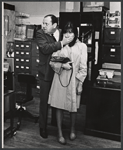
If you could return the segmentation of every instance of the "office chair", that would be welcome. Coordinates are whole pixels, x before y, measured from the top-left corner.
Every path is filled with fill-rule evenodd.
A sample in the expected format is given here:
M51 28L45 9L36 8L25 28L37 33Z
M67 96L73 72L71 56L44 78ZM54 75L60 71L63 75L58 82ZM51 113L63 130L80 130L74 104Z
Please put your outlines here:
M30 74L19 73L17 77L18 81L20 84L21 86L23 83L26 84L26 93L25 93L21 91L19 91L15 93L16 97L17 113L18 117L17 128L18 129L20 128L21 124L22 117L28 117L35 120L35 124L37 122L39 117L35 116L33 116L30 112L29 113L23 105L24 104L25 104L33 99L32 92L32 85L36 85L36 80L35 76L34 76Z

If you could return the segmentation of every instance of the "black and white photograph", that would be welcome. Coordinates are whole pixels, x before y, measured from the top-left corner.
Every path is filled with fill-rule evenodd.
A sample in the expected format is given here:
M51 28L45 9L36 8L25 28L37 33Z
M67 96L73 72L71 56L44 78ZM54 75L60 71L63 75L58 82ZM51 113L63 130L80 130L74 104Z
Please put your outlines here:
M121 1L45 1L2 1L1 3L1 21L2 33L1 44L2 49L1 56L2 60L1 93L2 97L1 106L1 130L2 128L1 137L2 148L9 148L13 149L20 148L46 148L50 149L61 148L73 148L77 149L100 148L121 149L122 141L122 121L121 96L121 47L122 43L121 24Z

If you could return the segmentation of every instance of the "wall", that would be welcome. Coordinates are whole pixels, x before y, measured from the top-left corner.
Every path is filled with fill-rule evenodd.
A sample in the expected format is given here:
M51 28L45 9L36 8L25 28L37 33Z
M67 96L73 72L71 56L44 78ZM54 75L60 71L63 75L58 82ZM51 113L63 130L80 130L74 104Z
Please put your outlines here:
M80 2L69 2L63 1L65 2L60 2L60 12L80 12Z
M119 11L120 13L119 20L119 24L121 28L121 2L110 2L110 13L114 13L115 11Z
M46 1L42 2L16 2L12 1L14 2L5 2L9 4L15 5L16 12L17 11L19 11L25 13L30 14L30 16L29 20L26 20L32 24L42 24L43 17L47 14L51 13L57 16L58 17L59 17L59 13L60 11L63 12L65 11L78 12L80 11L80 2L68 2L66 1L60 2L61 1L57 2L44 2ZM112 11L116 10L120 10L121 12L121 2L110 2L110 10ZM66 2L68 3L66 5ZM68 4L70 3L70 5Z
M65 11L78 12L80 11L80 2L70 2L70 6L67 2L67 5L65 1L63 2L58 1L60 2L16 2L12 1L14 2L7 1L9 2L5 2L9 4L15 5L15 10L21 12L26 13L30 15L30 18L26 21L29 22L31 24L42 24L43 18L45 15L51 13L57 16L58 18L59 16L59 12ZM121 2L110 2L110 12L113 12L117 10L120 10L121 13ZM13 41L12 36L8 36L10 37L8 37L6 38L5 36L4 41L5 45L4 43L5 50L4 48L4 53L5 55L6 47L6 41ZM11 18L10 20L14 23L13 19ZM7 12L5 11L5 13L9 13ZM10 26L12 27L11 23ZM67 7L66 9L66 5ZM12 34L13 36L13 33Z
M42 24L43 17L48 14L53 14L57 16L58 18L59 16L60 2L5 2L9 4L15 5L15 10L21 12L25 13L30 15L30 17L27 21L31 23L29 24Z
M120 11L121 13L121 2L110 2L110 12Z

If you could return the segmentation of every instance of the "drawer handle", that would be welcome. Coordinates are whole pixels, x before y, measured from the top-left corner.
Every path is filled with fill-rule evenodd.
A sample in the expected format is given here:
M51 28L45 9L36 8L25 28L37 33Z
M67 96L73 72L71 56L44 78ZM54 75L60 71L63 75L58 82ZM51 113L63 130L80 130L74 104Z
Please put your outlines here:
M40 94L40 91L36 91L36 94Z
M39 63L39 59L36 59L36 62Z
M110 55L110 57L115 57L115 55Z
M39 49L38 45L37 48L38 49Z

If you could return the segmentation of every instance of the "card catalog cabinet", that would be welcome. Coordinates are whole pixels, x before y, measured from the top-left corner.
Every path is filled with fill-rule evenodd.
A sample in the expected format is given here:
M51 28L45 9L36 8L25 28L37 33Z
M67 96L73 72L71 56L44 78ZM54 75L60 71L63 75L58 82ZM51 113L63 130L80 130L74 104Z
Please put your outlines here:
M36 76L37 82L38 83L39 83L38 78L38 67L37 69L39 60L38 58L39 56L38 48L35 41L15 41L14 48L15 53L14 62L15 78L15 90L21 90L19 89L23 90L20 86L20 85L17 80L17 74L20 73L31 74ZM33 93L31 94L35 95L40 92L36 92L39 91L39 87L38 89L36 85L36 88L34 88L32 89Z
M38 70L39 56L39 49L36 43L37 42L32 42L32 56L31 60L32 58L32 63L31 74L35 76L37 80L37 84L34 90L34 87L32 90L32 95L39 96L40 90L39 80L38 75Z

